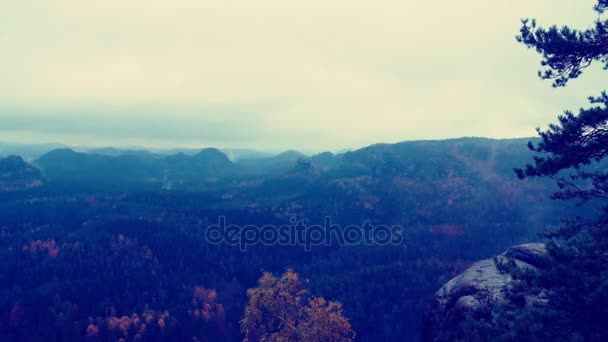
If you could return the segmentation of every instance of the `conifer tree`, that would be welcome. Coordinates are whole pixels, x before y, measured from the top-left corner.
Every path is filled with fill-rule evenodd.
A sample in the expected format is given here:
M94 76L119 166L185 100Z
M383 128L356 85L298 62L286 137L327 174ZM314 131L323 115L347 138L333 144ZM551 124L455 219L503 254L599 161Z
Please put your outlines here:
M513 311L501 315L513 321L504 336L514 337L515 330L531 332L526 326L539 325L543 328L535 330L536 339L588 340L593 341L608 340L608 207L605 201L608 197L608 94L604 92L589 98L591 105L587 108L581 108L577 113L568 111L558 116L558 122L550 125L546 130L537 129L540 139L539 143L529 143L529 148L536 153L533 162L515 171L520 178L533 177L550 177L556 179L559 190L552 195L556 199L572 199L599 209L589 217L564 218L562 226L556 231L547 232L545 236L550 239L548 246L548 266L542 269L533 277L526 279L528 288L545 289L548 296L548 304L542 308L527 308L514 315ZM539 27L535 20L524 19L517 41L536 50L542 57L540 77L553 81L553 87L563 87L578 77L593 63L599 63L608 71L608 21L600 17L608 8L608 0L599 0L594 7L600 18L589 29L579 30L564 26Z

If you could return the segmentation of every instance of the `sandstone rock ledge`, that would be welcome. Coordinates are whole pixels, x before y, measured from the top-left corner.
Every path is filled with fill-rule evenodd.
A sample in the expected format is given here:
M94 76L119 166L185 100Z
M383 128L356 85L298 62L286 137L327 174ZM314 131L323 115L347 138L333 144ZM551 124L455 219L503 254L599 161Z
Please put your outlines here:
M540 243L531 243L512 247L494 259L487 259L476 262L465 271L443 285L436 293L425 313L421 335L423 341L448 341L461 340L465 338L463 326L467 316L476 316L487 314L491 307L490 301L501 304L513 300L508 294L514 282L511 276L507 273L503 272L497 267L497 263L505 262L509 259L513 259L517 268L524 269L535 269L543 265L546 252L545 244ZM520 305L531 305L542 303L544 299L537 295L531 295L522 297Z

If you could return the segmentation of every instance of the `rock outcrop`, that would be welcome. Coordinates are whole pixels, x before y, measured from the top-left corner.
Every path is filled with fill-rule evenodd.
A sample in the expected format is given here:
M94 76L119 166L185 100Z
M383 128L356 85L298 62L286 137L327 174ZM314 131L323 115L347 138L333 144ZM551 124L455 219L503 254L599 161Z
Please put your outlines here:
M0 192L8 192L25 190L43 185L44 183L43 177L41 171L26 162L19 156L11 156L0 160Z
M438 290L428 307L423 321L422 334L422 341L449 341L466 339L466 329L465 324L468 317L477 317L491 313L492 307L496 304L512 304L520 306L536 305L545 301L542 295L529 295L513 298L509 293L514 283L513 277L498 266L512 261L517 269L535 269L544 265L546 252L545 245L540 243L531 243L512 247L508 250L495 258L478 261L472 265L465 271L449 281ZM515 299L519 303L512 303Z

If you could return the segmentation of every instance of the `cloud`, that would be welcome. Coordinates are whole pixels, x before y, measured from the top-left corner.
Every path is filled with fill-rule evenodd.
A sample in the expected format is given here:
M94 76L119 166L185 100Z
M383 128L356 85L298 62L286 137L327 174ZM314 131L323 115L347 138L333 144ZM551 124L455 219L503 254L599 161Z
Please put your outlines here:
M601 90L602 79L590 74L565 89L555 90L535 77L539 57L514 41L521 17L534 16L542 23L561 23L587 26L596 18L591 9L593 1L525 1L496 2L479 0L421 2L408 0L354 1L304 1L267 0L249 1L170 0L43 1L21 0L5 5L0 23L0 45L3 49L0 77L0 117L3 133L28 132L28 137L82 143L134 141L155 146L178 144L322 149L358 146L376 142L475 135L502 137L533 135L535 127L551 121L562 109L581 106L586 96Z

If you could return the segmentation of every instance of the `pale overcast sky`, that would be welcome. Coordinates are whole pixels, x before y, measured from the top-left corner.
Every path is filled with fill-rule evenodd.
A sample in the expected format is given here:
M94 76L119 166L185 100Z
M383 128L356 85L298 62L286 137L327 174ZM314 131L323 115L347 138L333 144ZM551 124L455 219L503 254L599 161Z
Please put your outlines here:
M96 145L205 146L319 150L357 147L377 142L469 136L518 137L535 135L534 128L552 121L563 109L584 106L587 96L600 93L606 79L598 67L563 89L552 89L550 82L536 78L540 58L515 41L522 17L536 17L541 24L570 24L581 29L589 26L598 15L591 10L595 0L437 0L433 1L391 0L305 0L216 0L13 0L0 3L0 141L43 142Z

